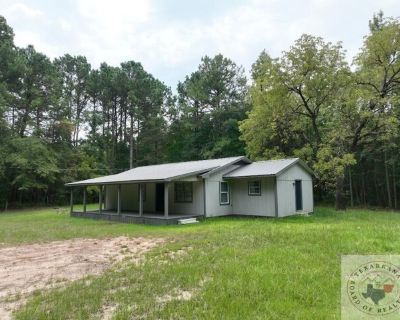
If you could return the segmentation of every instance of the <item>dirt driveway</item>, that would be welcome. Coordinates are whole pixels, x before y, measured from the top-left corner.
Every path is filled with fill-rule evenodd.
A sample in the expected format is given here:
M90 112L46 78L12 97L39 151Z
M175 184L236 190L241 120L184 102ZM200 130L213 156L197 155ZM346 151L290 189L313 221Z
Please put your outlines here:
M62 285L69 281L76 280L85 276L99 274L116 262L128 258L135 263L139 262L144 252L163 242L161 238L139 238L118 237L107 239L77 239L8 247L0 249L0 319L10 319L12 310L25 301L26 297L34 290ZM13 299L16 295L19 299Z

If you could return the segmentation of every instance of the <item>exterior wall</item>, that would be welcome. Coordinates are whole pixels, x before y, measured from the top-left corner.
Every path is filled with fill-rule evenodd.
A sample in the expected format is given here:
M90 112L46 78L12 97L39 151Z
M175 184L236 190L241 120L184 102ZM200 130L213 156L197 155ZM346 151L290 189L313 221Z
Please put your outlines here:
M190 203L175 203L174 182L171 182L169 188L169 213L184 214L204 214L203 184L201 180L199 181L193 181L193 201ZM121 211L139 212L138 184L121 184ZM153 213L156 211L156 183L146 183L146 199L143 203L143 212ZM117 210L117 199L118 185L107 185L105 192L105 210Z
M207 177L203 180L199 180L195 177L182 179L193 183L193 201L190 203L175 203L174 181L170 183L169 192L169 212L179 214L204 214L204 204L207 217L221 216L235 214L240 215L275 216L275 200L277 197L278 211L278 216L282 217L298 213L295 211L295 193L294 180L302 180L303 208L303 212L313 212L313 188L311 175L299 165L295 164L281 174L276 179L276 186L277 194L275 197L275 178L264 178L224 180L223 175L237 168L239 165L232 165ZM121 184L121 210L125 211L138 212L139 208L138 193L138 184ZM156 183L146 183L146 201L144 201L144 212L155 212L155 195ZM117 210L117 185L107 185L105 195L105 209L113 210ZM220 205L220 181L227 181L229 185L230 195L230 203L227 205ZM261 196L248 196L248 182L252 180L261 180L262 184Z
M312 176L298 164L293 165L293 166L286 170L277 177L277 187L278 209L278 216L281 217L292 215L298 213L295 208L295 188L294 184L295 180L301 180L302 182L303 208L302 213L306 213L313 212L314 207L313 200L313 191Z
M193 198L192 196L193 201L189 203L181 203L175 202L174 182L171 182L169 188L169 210L171 213L182 214L204 214L204 206L203 187L203 183L201 179L200 181L196 181L192 182L193 192Z
M209 217L221 216L228 215L232 214L232 183L228 181L229 185L230 193L230 204L226 205L220 205L220 182L227 181L223 179L223 175L237 168L239 165L231 165L226 168L211 175L205 178L205 188L206 200L205 198L206 206L206 216Z
M121 184L121 211L130 211L135 212L139 211L138 184ZM155 183L146 183L146 199L143 203L143 212L155 212ZM117 210L117 185L107 185L105 195L105 210Z
M243 215L265 216L274 217L275 215L275 197L274 178L254 178L252 179L237 179L230 182L232 186L231 188L232 192L232 214ZM248 193L248 185L249 181L261 181L261 196L250 196Z
M117 186L115 185L108 185L105 187L104 198L104 207L106 210L110 210L118 208L117 207Z

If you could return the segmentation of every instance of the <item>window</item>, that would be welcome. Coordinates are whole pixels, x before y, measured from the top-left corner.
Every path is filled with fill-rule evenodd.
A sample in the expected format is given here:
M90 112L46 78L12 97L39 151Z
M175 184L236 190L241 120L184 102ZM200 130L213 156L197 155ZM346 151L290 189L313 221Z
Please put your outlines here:
M192 183L190 182L177 182L174 184L175 198L175 202L192 202L193 198L193 192Z
M230 203L229 190L229 186L228 182L220 182L220 204L222 205L226 205Z
M261 194L261 181L250 181L248 184L248 195L251 196L260 196Z
M142 188L143 202L147 201L146 200L146 184L142 184ZM140 187L138 184L138 201L140 201Z

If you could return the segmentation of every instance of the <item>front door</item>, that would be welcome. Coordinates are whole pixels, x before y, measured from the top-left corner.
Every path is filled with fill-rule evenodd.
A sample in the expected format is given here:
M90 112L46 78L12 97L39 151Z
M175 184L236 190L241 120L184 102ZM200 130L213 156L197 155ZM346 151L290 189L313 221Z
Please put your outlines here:
M296 207L296 211L300 211L303 210L303 206L302 191L302 181L300 180L296 180L295 183L295 195Z
M162 183L157 183L156 186L156 198L156 211L159 212L164 212L164 184Z

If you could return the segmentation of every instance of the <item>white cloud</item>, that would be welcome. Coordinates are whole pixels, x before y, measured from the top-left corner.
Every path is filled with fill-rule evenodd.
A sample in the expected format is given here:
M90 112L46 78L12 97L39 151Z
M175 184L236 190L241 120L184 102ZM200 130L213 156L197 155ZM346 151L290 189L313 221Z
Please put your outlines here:
M274 56L279 56L282 50L286 50L303 33L309 33L323 37L328 41L336 42L342 40L351 57L362 44L362 37L368 32L368 19L381 8L389 15L400 16L400 8L395 0L372 1L322 0L291 1L287 0L239 0L231 3L226 1L225 10L213 13L212 0L201 0L210 2L210 12L190 12L194 18L188 19L174 11L179 10L179 4L167 13L163 0L73 0L61 3L65 6L60 9L60 3L50 2L41 5L36 1L20 0L17 4L10 0L0 0L0 4L9 23L14 29L18 46L25 46L31 42L38 49L54 58L65 53L85 55L95 68L103 61L115 65L127 60L135 60L140 62L157 77L173 86L188 73L196 69L202 55L221 53L229 57L249 70L261 50L265 49ZM190 4L181 0L185 10L190 9Z
M108 0L86 0L84 1L76 1L79 13L84 17L90 18L98 24L107 25L111 28L113 22L118 25L126 23L131 24L142 23L149 19L152 8L152 0L115 0L111 2Z
M50 57L56 57L58 54L58 48L44 40L39 34L32 31L26 30L22 30L24 31L18 32L15 36L15 42L19 43L23 43L27 45L29 44L33 44L36 50L45 54Z
M151 0L115 0L111 2L108 0L90 0L80 1L76 1L77 10L83 23L87 30L93 33L96 37L105 39L106 41L115 42L116 39L120 40L125 36L130 34L134 31L140 30L140 26L144 23L149 20L152 6L151 5Z
M18 16L22 16L30 18L35 18L39 17L43 15L43 12L39 10L22 3L14 3L5 10L5 11L7 15Z
M62 31L67 32L69 32L73 30L73 27L71 23L63 18L59 18L58 21L57 19L58 25Z

